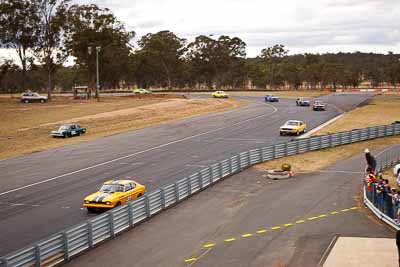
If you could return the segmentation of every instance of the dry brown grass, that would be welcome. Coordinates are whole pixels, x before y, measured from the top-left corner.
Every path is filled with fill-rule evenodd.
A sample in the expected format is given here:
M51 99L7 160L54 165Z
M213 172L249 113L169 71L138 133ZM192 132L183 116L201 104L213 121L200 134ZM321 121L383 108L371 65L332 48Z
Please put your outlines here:
M377 149L377 150L385 148L392 145L398 144L400 141L400 136L393 137L390 137L378 139L332 148L325 149L317 151L310 152L270 161L256 166L254 167L260 170L273 169L278 169L284 163L290 163L294 172L315 172L331 165L338 161L347 159L358 154L363 153L364 148L368 148L373 150Z
M255 166L263 170L279 168L284 163L290 163L295 172L311 172L322 169L340 160L346 159L358 154L362 153L363 149L367 147L370 149L381 149L400 143L400 136L395 136L357 143L344 146L306 153L272 161ZM396 120L400 120L400 98L387 95L382 96L377 96L367 105L356 109L346 114L341 118L325 128L324 128L313 135L319 135L361 128L378 125L389 124Z
M315 135L319 135L336 132L369 127L374 126L380 125L389 124L396 120L400 120L400 96L381 95L383 96L375 96L373 100L369 104L355 109L345 114L343 117L314 134Z
M79 101L64 97L56 97L53 102L44 104L20 104L17 99L12 100L0 97L0 110L2 125L0 129L0 159L34 152L65 145L94 139L100 137L107 136L131 130L142 128L211 112L217 112L241 106L247 104L242 101L207 99L166 99L146 98L140 99L129 97L103 97L101 102L94 101ZM72 122L80 124L88 129L88 133L83 136L66 139L54 139L49 136L50 131L56 128L59 124Z
M317 97L331 93L326 91L306 90L308 91L233 91L235 92L229 91L225 91L231 96L255 96L264 97L264 96L269 94L278 96L284 98L288 98L309 97ZM199 94L207 94L211 96L211 92L190 92L188 93Z

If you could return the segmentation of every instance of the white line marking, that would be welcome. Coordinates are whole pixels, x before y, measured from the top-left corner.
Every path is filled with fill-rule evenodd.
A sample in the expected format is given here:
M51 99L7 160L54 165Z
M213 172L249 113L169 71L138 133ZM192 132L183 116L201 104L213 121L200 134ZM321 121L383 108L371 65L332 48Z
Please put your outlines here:
M36 204L30 204L16 203L12 203L0 202L0 204L8 205L13 206L23 206L36 207L40 207L40 205Z
M269 105L273 108L273 112L261 115L248 119L226 126L205 132L190 136L180 139L163 144L147 149L114 159L97 164L78 170L50 178L37 182L3 192L0 193L0 196L35 186L62 178L85 171L89 170L109 164L118 161L151 151L171 145L205 135L219 131L251 121L267 116L277 113L278 109L271 105Z
M320 170L316 172L325 173L337 173L352 174L363 174L364 172L348 171L339 171L341 170L336 171L324 170Z
M332 123L344 116L345 113L343 113L324 123L311 130L304 134L299 137L295 138L296 139L301 139L310 137L312 134L327 126Z

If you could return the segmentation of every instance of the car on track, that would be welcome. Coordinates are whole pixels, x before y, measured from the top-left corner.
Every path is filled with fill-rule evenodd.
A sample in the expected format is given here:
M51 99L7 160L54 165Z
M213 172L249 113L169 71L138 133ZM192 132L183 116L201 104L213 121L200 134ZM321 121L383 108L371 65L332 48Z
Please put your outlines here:
M99 191L84 198L83 206L86 207L89 212L95 211L96 210L109 209L125 204L142 196L146 193L146 187L143 185L133 180L129 180L110 180L105 182L101 187Z
M135 94L152 94L152 91L145 89L134 89L133 92Z
M279 102L279 97L272 95L267 95L264 97L265 101L266 102Z
M313 110L316 111L325 111L326 107L325 103L319 100L315 100L317 101L314 101L313 106Z
M288 120L284 125L280 127L280 135L294 134L299 135L305 132L307 127L307 125L305 122L297 120Z
M216 91L212 93L212 97L217 98L228 98L229 96L228 94L223 91Z
M51 132L51 136L55 137L53 138L60 137L66 138L74 136L79 136L86 133L86 128L84 128L77 124L63 124L65 125L61 125L57 130Z
M27 93L22 93L20 99L22 103L30 103L37 102L44 103L48 101L48 100L47 96L43 96L37 93L33 92L25 92Z
M299 106L309 106L311 105L311 101L306 99L305 99L300 98L296 99L296 105Z

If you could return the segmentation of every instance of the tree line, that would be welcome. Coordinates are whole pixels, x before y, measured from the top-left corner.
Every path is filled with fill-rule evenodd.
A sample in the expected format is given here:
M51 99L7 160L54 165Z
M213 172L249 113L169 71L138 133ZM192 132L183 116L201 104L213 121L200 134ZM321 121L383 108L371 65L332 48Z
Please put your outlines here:
M2 48L14 49L19 57L19 64L5 58L0 64L0 90L4 92L24 91L28 89L37 91L46 88L50 99L54 87L69 91L75 85L87 85L91 88L95 88L96 80L96 53L99 57L101 88L119 88L133 85L144 88L189 89L274 89L281 88L304 89L350 87L356 87L366 80L371 81L372 86L378 86L384 83L393 85L400 84L400 55L392 53L384 54L365 53L307 54L289 55L284 45L278 44L263 49L256 58L246 58L246 43L238 37L223 35L218 37L199 35L191 43L168 30L148 34L140 38L135 46L131 43L135 35L135 31L128 31L123 23L108 9L92 5L71 4L70 0L1 0L0 5L0 44ZM66 67L65 62L69 57L74 57L74 65Z

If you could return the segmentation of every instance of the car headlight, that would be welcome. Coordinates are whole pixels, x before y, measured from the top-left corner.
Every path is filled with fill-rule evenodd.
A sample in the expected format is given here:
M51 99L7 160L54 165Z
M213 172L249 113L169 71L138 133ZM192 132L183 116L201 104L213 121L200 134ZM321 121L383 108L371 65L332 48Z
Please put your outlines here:
M112 202L108 201L107 200L106 205L111 205L111 203Z
M87 200L84 200L85 205L86 204L89 204L91 202Z

